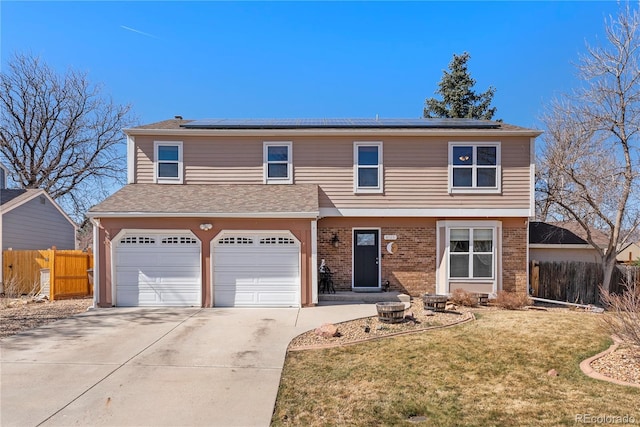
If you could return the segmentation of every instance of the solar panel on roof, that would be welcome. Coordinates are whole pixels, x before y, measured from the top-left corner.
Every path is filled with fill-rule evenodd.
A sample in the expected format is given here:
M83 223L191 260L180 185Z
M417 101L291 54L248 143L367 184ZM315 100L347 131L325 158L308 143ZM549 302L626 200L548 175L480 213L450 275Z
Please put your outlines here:
M436 119L414 118L403 119L385 118L356 118L350 119L346 118L328 119L301 118L303 119L205 119L192 121L180 126L189 129L280 129L325 128L413 128L417 129L424 128L476 128L493 129L501 127L499 123L489 121L470 119L452 119L448 118Z

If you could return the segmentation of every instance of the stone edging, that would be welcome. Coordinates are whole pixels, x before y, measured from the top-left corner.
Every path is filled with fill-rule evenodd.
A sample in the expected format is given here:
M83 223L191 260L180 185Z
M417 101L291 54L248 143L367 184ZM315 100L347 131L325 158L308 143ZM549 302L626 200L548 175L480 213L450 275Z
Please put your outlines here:
M619 385L640 388L640 384L632 383L619 380L603 375L596 371L591 367L591 363L596 360L605 356L615 351L618 347L621 342L616 336L612 336L613 344L607 349L602 352L591 357L585 360L580 363L580 368L584 374L592 378L599 380L606 381Z
M397 332L380 336L342 343L333 343L303 346L292 348L288 348L286 352L294 352L299 351L332 348L348 346L386 338L412 334L433 330L448 328L476 320L475 315L471 312L467 312L467 314L459 321L450 324L433 326L425 328L406 331Z

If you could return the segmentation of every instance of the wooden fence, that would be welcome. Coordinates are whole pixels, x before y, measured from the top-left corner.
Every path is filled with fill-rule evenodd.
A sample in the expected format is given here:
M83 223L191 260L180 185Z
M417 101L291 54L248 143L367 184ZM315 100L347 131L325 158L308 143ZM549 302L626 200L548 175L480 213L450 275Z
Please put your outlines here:
M584 304L600 304L599 286L602 282L603 272L602 265L597 263L573 262L547 262L531 261L530 270L530 282L533 296L547 299ZM640 267L617 265L612 277L611 292L620 294L624 289L625 281L640 283Z
M93 287L89 279L88 270L93 268L93 254L77 250L49 250L9 250L3 252L3 283L6 293L27 294L40 292L44 287L45 293L47 288L46 284L41 282L41 270L48 269L49 282L48 287L48 296L50 300L90 296L93 292Z

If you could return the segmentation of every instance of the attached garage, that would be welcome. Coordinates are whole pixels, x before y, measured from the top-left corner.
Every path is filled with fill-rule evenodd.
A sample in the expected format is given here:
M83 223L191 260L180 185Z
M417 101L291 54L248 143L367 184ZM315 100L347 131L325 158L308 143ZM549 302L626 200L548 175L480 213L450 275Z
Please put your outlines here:
M124 307L147 306L201 306L201 242L192 234L186 231L169 233L125 232L114 241L115 245L114 252L115 257L114 274L115 280L114 297L115 305Z
M299 307L301 282L300 271L300 243L290 232L245 232L223 231L213 242L213 273L214 305L221 307Z

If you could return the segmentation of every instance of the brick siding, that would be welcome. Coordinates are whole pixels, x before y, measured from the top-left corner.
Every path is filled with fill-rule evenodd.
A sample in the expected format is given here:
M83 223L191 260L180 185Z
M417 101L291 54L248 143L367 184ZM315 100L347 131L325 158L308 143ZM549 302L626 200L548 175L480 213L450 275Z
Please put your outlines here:
M506 291L510 291L522 293L527 292L528 281L527 272L527 244L528 234L526 225L519 227L503 227L502 260L502 289Z
M426 292L435 292L436 244L436 232L435 227L390 227L382 227L380 235L381 253L381 280L383 287L388 280L390 290L395 290L414 296L418 296ZM318 227L318 263L324 258L333 273L334 284L337 290L350 291L352 283L352 227ZM384 235L396 235L397 251L393 254L388 253L385 246L390 242L383 239ZM336 248L332 244L334 234L338 238L339 242Z

